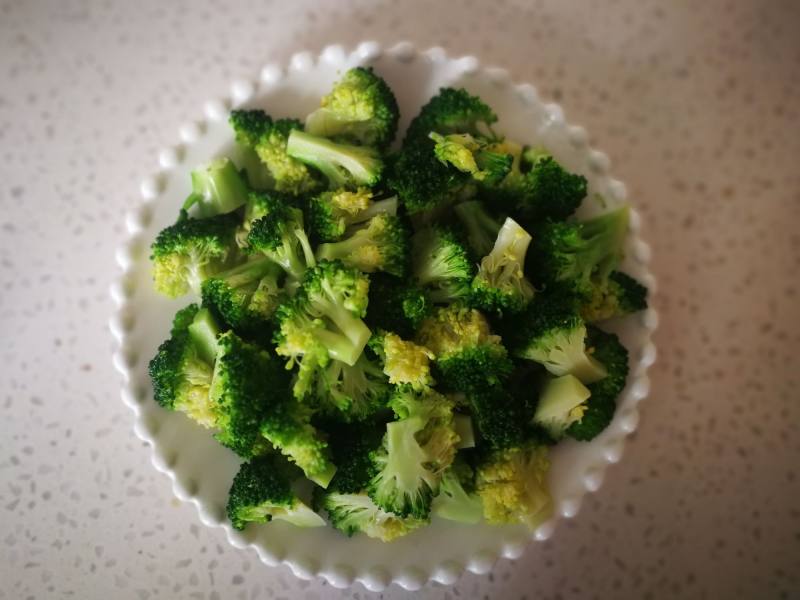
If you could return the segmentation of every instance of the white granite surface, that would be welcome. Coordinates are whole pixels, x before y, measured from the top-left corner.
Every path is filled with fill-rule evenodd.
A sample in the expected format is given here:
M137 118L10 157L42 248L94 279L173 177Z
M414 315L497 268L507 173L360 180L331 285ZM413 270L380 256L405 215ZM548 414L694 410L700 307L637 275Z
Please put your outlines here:
M587 126L594 144L608 153L645 220L644 234L653 245L661 318L652 393L621 464L611 469L600 492L586 500L579 515L515 562L500 561L490 577L465 574L454 588L429 585L416 595L425 598L800 598L800 435L800 374L800 232L800 3L789 1L678 1L402 2L176 2L0 1L0 383L0 598L148 599L367 598L362 586L344 592L261 565L254 554L227 547L220 531L204 529L192 508L171 498L168 481L149 466L148 454L130 430L131 416L118 398L118 377L110 363L108 284L117 272L112 252L123 230L122 209L138 200L138 181L155 167L157 149L177 139L176 126L201 110L204 100L221 95L233 77L254 75L265 62L284 60L297 50L372 38L388 44L406 38L421 46L437 45L509 68L515 79L534 82L543 96L561 102L570 121ZM410 595L395 587L382 594L387 599Z

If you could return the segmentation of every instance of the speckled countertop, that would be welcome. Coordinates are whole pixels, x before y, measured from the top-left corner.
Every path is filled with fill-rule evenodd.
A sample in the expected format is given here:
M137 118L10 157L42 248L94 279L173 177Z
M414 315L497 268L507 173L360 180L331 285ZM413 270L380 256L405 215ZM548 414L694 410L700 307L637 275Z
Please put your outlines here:
M364 598L371 595L359 586L343 593L319 582L297 582L288 570L264 568L253 554L228 547L220 530L205 530L192 507L172 499L167 479L151 468L146 449L131 433L132 416L118 399L118 377L110 363L108 284L117 271L112 253L123 232L122 211L137 200L138 181L154 167L157 148L176 140L176 127L239 76L252 76L266 60L283 60L300 48L318 49L330 42L352 44L364 38L444 46L455 54L474 54L536 84L542 96L561 102L569 120L587 127L595 145L608 153L644 218L660 288L659 358L640 425L620 465L611 468L602 489L546 543L531 546L518 562L501 561L490 577L466 574L453 589L430 585L417 595L427 598L800 598L800 446L800 374L800 232L800 3L787 1L419 2L253 2L226 9L218 2L0 1L0 395L0 598L136 599ZM385 598L408 595L393 587Z

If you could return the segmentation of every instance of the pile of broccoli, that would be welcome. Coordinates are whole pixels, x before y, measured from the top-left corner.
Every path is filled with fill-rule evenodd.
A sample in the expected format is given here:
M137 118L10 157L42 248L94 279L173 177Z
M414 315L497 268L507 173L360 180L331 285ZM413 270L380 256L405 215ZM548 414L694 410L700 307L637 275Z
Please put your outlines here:
M628 372L628 354L616 336L598 329L595 323L646 308L647 289L619 269L628 222L625 207L585 221L572 216L587 194L587 179L569 171L545 150L506 139L494 129L498 118L489 106L463 89L442 89L413 119L398 150L390 151L398 127L398 105L387 83L369 68L349 69L306 121L273 117L260 110L233 110L229 120L239 149L238 166L229 158L216 159L192 172L192 190L173 225L160 232L151 246L155 289L171 298L192 294L199 299L176 313L170 334L149 365L156 401L164 408L184 413L244 460L231 485L227 512L234 528L277 519L304 527L331 525L348 535L361 533L387 542L428 524L433 516L468 523L523 523L533 527L549 516L552 503L546 486L549 447L562 439L591 440L610 423ZM313 493L303 494L302 479L313 481Z

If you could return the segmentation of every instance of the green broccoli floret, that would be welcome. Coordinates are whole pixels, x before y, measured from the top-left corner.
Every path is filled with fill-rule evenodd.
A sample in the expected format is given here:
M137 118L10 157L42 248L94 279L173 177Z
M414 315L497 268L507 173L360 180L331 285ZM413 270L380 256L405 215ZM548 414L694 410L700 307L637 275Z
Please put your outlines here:
M430 299L436 303L449 303L469 296L471 283L474 272L474 268L464 247L460 242L453 231L442 227L430 227L417 232L412 238L412 265L413 275L420 286L427 290Z
M220 328L208 310L199 308L196 304L192 304L177 312L174 318L170 338L161 344L156 355L149 363L149 373L152 383L156 402L164 408L183 412L202 426L210 428L215 427L218 417L215 404L211 401L209 396L217 350L216 339Z
M368 485L369 497L382 509L404 517L411 516L420 519L428 518L432 499L437 491L442 472L452 463L458 442L458 437L453 428L453 402L429 388L417 395L408 385L398 388L390 401L390 405L399 420L388 423L382 446L371 454L376 473Z
M544 428L554 441L564 437L565 431L574 423L580 421L587 407L586 402L590 395L590 391L574 375L565 375L560 377L552 378L546 382L540 394L539 401L533 418L533 422Z
M621 260L628 224L628 208L624 207L589 220L580 222L547 222L534 233L530 258L529 271L538 275L544 284L559 284L570 287L576 295L586 299L591 298L594 289L607 287L609 276Z
M373 200L371 191L367 188L360 187L353 191L342 189L324 192L310 199L309 204L309 228L321 241L335 241L341 238L350 226L367 221L373 217L382 214L395 216L397 212L397 200L396 196L377 201Z
M383 361L383 372L389 377L389 383L396 385L408 385L416 391L421 391L435 383L431 375L431 361L434 357L433 353L425 347L403 339L394 332L382 332L374 335L368 344Z
M480 522L483 517L483 508L481 498L475 491L474 472L467 462L457 456L451 467L443 473L438 495L434 499L432 505L432 513L442 518L462 523L475 524Z
M370 274L369 307L365 319L366 324L373 330L382 329L395 332L404 339L409 339L413 337L416 330L422 321L432 310L432 304L426 292L412 283L387 274L379 273Z
M187 213L183 210L178 221L160 232L151 246L151 258L153 265L153 275L155 290L172 298L183 295L191 291L199 294L202 281L211 276L229 267L240 257L234 238L239 219L232 213L201 219L188 218Z
M362 354L352 367L339 360L330 360L327 365L318 372L315 396L317 404L325 415L331 418L348 422L362 421L385 408L391 390L385 375L379 365L369 358L366 354Z
M229 270L218 274L202 283L202 296L204 305L212 307L231 328L251 336L269 328L269 320L280 302L283 294L278 282L282 271L279 266L266 257L253 259Z
M493 248L502 223L489 214L481 201L471 200L455 205L454 211L465 231L467 241L474 258L478 260L487 255Z
M295 195L306 193L318 188L319 184L304 163L287 154L287 142L292 131L302 130L302 122L292 119L282 119L275 121L262 110L233 110L230 115L229 121L236 135L236 141L244 147L253 149L268 169L274 181L275 189Z
M546 483L546 477L549 469L548 448L528 442L517 447L491 452L483 457L476 469L476 486L477 492L482 501L484 516L489 524L522 523L533 529L552 515L552 502Z
M232 330L217 337L218 352L209 394L218 416L215 424L219 431L215 436L218 441L241 456L247 458L265 453L271 448L261 435L259 430L263 419L273 411L276 403L280 403L279 399L287 394L288 378L274 355L258 346L240 339Z
M286 207L295 207L295 198L288 194L271 190L267 191L251 191L248 195L247 201L244 207L244 216L236 235L237 243L241 248L248 248L247 238L254 222L266 216L273 210L285 210Z
M497 121L497 115L479 97L470 95L465 89L441 88L438 94L427 103L409 125L404 142L404 146L427 137L431 131L441 134L464 133L476 136L495 137L490 126Z
M523 310L534 296L534 288L524 275L525 256L531 240L530 234L511 218L507 218L499 232L492 251L482 259L477 274L472 283L472 301L481 309L500 315L517 313Z
M508 174L512 166L513 158L511 154L505 154L494 151L491 147L491 143L474 137L468 133L462 134L452 134L444 136L432 131L428 136L435 142L434 155L441 163L451 165L460 171L471 175L475 180L483 182L487 185L491 185L500 181Z
M381 446L386 420L380 416L353 423L333 422L325 423L325 428L329 435L329 444L333 461L337 466L337 471L326 491L347 494L363 492L374 475L374 466L369 454Z
M295 129L289 135L286 150L291 157L317 169L327 178L331 189L346 187L367 186L372 187L378 184L381 178L384 165L379 153L371 147L334 143L336 142Z
M614 271L609 276L607 285L603 287L596 286L589 301L581 307L582 317L589 322L595 322L617 317L621 317L647 308L647 288L625 273Z
M202 218L232 212L244 204L247 200L248 188L236 167L228 158L220 158L191 171L192 191L184 203L183 209L188 211L192 206L197 205L197 215Z
M589 440L593 438L606 428L611 421L615 411L617 398L625 386L629 368L628 361L628 353L616 335L606 332L590 326L588 330L588 345L593 351L593 356L603 364L608 374L606 377L587 386L591 395L586 403L586 407L579 421L571 424L567 431L568 436L578 440Z
M474 424L479 436L479 446L494 449L501 449L517 447L527 438L526 422L530 420L530 416L526 415L523 404L503 386L496 385L470 391L467 395L467 401Z
M524 313L506 326L506 340L513 355L540 363L551 373L557 376L572 374L584 383L590 383L601 379L607 375L603 365L593 358L586 346L586 326L579 316L576 301L571 295L556 289L551 289L536 296Z
M431 350L436 357L435 378L448 388L459 391L466 392L502 383L511 373L513 366L499 336L492 334L487 319L477 310L455 305L438 308L421 324L416 340L421 345Z
M418 518L410 516L402 517L379 508L366 493L346 493L332 492L323 494L318 507L325 510L333 527L350 536L356 533L363 533L369 537L379 539L385 542L390 542L411 532L425 525L429 522L427 518Z
M226 511L234 529L243 530L247 522L265 523L274 519L283 520L300 527L316 527L325 525L325 521L305 504L292 490L287 466L279 463L279 459L274 454L253 459L241 465L230 489Z
M374 73L371 67L357 67L348 70L334 86L330 94L322 98L321 107L310 114L306 120L306 131L314 135L337 138L347 142L368 146L385 147L391 143L396 133L399 116L399 109L393 93L385 81Z
M319 370L328 366L331 358L351 366L355 365L371 335L370 331L361 319L367 308L369 282L368 278L355 269L348 268L338 261L321 261L317 266L307 272L302 286L292 299L279 306L275 316L278 326L275 336L276 350L278 354L289 358L287 369L299 363L299 369L294 387L295 397L302 398L310 392L319 374Z
M340 241L321 244L317 250L316 257L320 260L331 260L338 259L347 265L368 273L383 271L400 277L406 274L409 257L409 236L408 229L399 217L379 214L370 219L364 226L358 229L349 237Z
M313 267L316 262L307 236L303 227L303 215L300 210L285 204L274 203L267 215L253 222L247 238L247 244L252 251L262 252L286 271L289 276L296 281L301 280L307 268Z
M498 185L488 185L489 196L520 213L527 220L551 219L561 221L573 214L587 194L587 180L582 176L568 172L549 154L540 150L535 151L527 150L523 153L520 145L510 141L504 141L489 148L495 152L501 153L506 152L514 157L509 174Z

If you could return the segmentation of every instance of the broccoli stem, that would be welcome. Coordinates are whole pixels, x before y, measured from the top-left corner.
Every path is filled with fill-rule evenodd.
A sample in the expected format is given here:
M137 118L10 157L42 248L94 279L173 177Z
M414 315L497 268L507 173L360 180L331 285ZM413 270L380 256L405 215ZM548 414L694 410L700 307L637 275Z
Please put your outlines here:
M480 202L476 200L459 203L454 208L456 215L467 231L467 241L477 256L482 257L487 255L492 249L496 237L502 225L487 213Z
M352 224L364 222L380 214L386 214L394 217L397 214L398 200L397 196L393 196L383 200L371 202L367 209L357 214L349 223Z
M337 242L332 242L321 244L318 248L318 258L321 260L325 259L330 260L337 259L341 259L349 255L370 242L370 237L362 235L354 235Z
M487 265L503 265L498 273L494 274L492 278L498 287L518 281L522 276L527 250L532 239L529 233L511 218L507 218L500 230L492 250L484 259Z
M183 206L185 211L195 204L198 204L198 215L202 218L232 212L247 202L248 190L237 169L228 158L219 158L191 172L192 192L186 200Z
M191 338L194 342L202 359L209 364L214 364L218 351L217 338L220 332L218 324L208 309L204 308L198 311L188 328Z
M273 268L273 261L266 257L248 261L229 270L216 275L215 278L224 280L227 284L233 288L244 288L249 286L252 291L256 289L261 279L271 272Z
M325 344L331 357L352 366L356 363L364 347L371 336L371 332L360 318L353 316L349 311L329 301L317 301L315 306L319 312L330 320L339 331L323 330L318 333L319 337Z
M344 174L339 171L339 166L350 173L357 183L369 185L375 182L375 173L369 169L365 163L365 148L361 147L335 143L325 138L316 136L297 130L292 130L289 136L287 146L287 153L291 156L318 169L334 184L339 187L347 184L347 179ZM366 161L371 165L373 160Z

